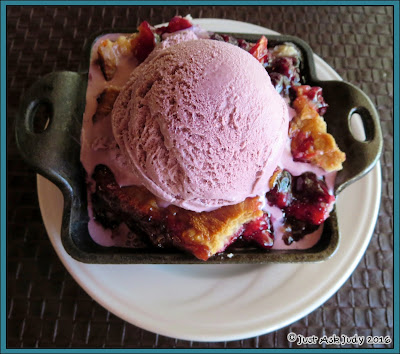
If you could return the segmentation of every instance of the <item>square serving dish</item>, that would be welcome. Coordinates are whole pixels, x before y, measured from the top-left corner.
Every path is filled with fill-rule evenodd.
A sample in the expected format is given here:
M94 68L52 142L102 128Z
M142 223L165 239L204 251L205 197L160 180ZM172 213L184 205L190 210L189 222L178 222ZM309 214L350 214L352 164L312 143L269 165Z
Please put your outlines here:
M60 188L64 197L64 206L61 235L63 244L66 250L73 258L86 263L145 264L181 264L198 263L202 264L227 263L310 262L322 261L333 255L339 244L340 233L335 208L331 213L329 218L325 221L322 236L318 243L310 249L302 250L265 250L254 247L235 249L233 257L227 257L227 252L219 253L205 262L179 250L166 250L149 247L137 249L131 248L104 247L95 243L89 235L88 228L87 194L85 180L85 171L80 162L80 138L88 78L91 48L98 37L111 31L102 31L93 36L84 52L81 72L57 72L51 73L40 79L28 90L22 101L20 111L16 121L16 135L18 147L25 160L33 166L37 172L50 180ZM377 112L369 98L360 90L351 84L341 81L321 81L317 79L312 51L305 42L295 37L287 36L266 35L271 46L289 41L300 49L303 59L300 67L302 84L322 87L325 100L329 106L324 118L328 126L328 132L333 135L340 149L346 153L346 160L342 169L337 175L335 187L335 195L339 194L344 188L364 175L373 167L378 160L382 149L382 136ZM350 118L355 111L362 117L366 139L362 143L354 138L350 129ZM36 133L34 129L37 112L44 108L51 117L49 124L44 131ZM235 33L234 36L255 43L261 35ZM112 30L113 33L133 33L131 29Z

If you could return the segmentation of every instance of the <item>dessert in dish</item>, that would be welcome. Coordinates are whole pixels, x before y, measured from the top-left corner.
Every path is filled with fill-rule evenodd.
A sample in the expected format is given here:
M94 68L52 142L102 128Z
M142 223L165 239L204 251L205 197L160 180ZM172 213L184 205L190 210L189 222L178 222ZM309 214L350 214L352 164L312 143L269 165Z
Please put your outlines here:
M320 88L307 86L301 80L301 53L293 44L285 43L271 46L263 35L255 44L227 35L209 33L192 24L190 19L176 16L166 27L154 28L144 21L135 34L114 34L103 36L93 46L82 132L81 161L87 173L89 215L89 232L94 240L103 246L179 248L203 260L232 247L301 248L312 247L318 240L321 228L334 204L333 187L335 172L341 168L345 158L326 128L323 116L327 108Z

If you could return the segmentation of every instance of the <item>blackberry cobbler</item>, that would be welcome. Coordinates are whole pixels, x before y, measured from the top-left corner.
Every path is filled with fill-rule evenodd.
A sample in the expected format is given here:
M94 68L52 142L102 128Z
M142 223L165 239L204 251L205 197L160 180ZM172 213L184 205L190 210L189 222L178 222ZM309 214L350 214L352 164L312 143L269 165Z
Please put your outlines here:
M88 176L88 195L92 229L106 231L107 245L134 247L178 248L192 254L199 259L206 260L229 247L232 251L235 245L242 247L260 247L267 250L274 247L279 238L287 246L292 246L317 231L328 217L335 201L332 185L327 184L325 176L340 170L346 156L337 146L335 140L327 131L323 116L328 108L321 88L305 85L301 71L302 55L299 49L291 43L270 44L264 35L255 43L223 34L206 34L209 40L226 42L239 47L253 55L265 68L276 90L287 102L291 117L287 138L289 165L278 165L269 180L269 189L264 198L250 197L237 204L224 206L210 211L198 212L171 205L162 205L153 194L142 185L120 185L116 181L112 167L99 160L92 174ZM106 128L114 105L124 83L123 79L115 79L120 67L128 62L133 66L146 60L156 46L171 34L187 31L196 30L188 17L175 16L166 27L155 28L143 21L138 28L138 33L101 39L94 55L93 64L101 68L103 90L96 98L95 114L91 117L91 125L104 124ZM98 137L94 149L101 150L107 145L118 151L118 143ZM301 173L295 174L290 166L298 165L303 166Z

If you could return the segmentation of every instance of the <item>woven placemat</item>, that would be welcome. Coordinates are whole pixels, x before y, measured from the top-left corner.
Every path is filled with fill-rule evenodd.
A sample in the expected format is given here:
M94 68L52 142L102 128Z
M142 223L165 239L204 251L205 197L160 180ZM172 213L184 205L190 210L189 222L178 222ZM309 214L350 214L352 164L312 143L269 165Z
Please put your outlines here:
M8 85L7 108L8 157L7 200L8 215L7 256L7 348L90 348L286 348L297 346L288 342L286 334L292 331L302 335L348 334L393 336L393 9L389 6L215 6L103 7L7 6ZM35 173L23 162L16 149L13 127L21 95L40 76L55 70L79 70L82 46L90 35L102 28L136 27L143 19L155 24L167 21L176 14L190 14L195 18L223 18L248 22L266 27L285 34L296 35L309 43L314 51L336 70L344 79L358 86L368 94L379 111L385 143L381 160L383 181L381 210L374 235L366 253L354 273L338 292L308 316L287 327L268 334L246 340L216 343L198 343L169 338L143 330L119 319L92 300L71 277L59 260L49 241L42 221L37 198ZM363 344L363 347L387 348L391 346Z

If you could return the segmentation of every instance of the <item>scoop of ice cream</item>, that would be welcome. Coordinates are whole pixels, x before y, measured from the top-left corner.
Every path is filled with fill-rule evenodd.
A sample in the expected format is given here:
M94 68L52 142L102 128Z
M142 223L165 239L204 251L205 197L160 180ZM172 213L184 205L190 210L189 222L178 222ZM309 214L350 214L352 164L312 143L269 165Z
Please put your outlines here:
M246 51L228 43L204 39L178 43L158 52L134 70L128 82L116 100L112 113L112 123L114 136L122 152L126 155L133 172L137 174L146 188L163 201L194 211L207 211L226 205L238 203L250 196L264 195L268 188L268 181L275 169L287 137L288 127L288 114L286 103L275 90L264 67Z

